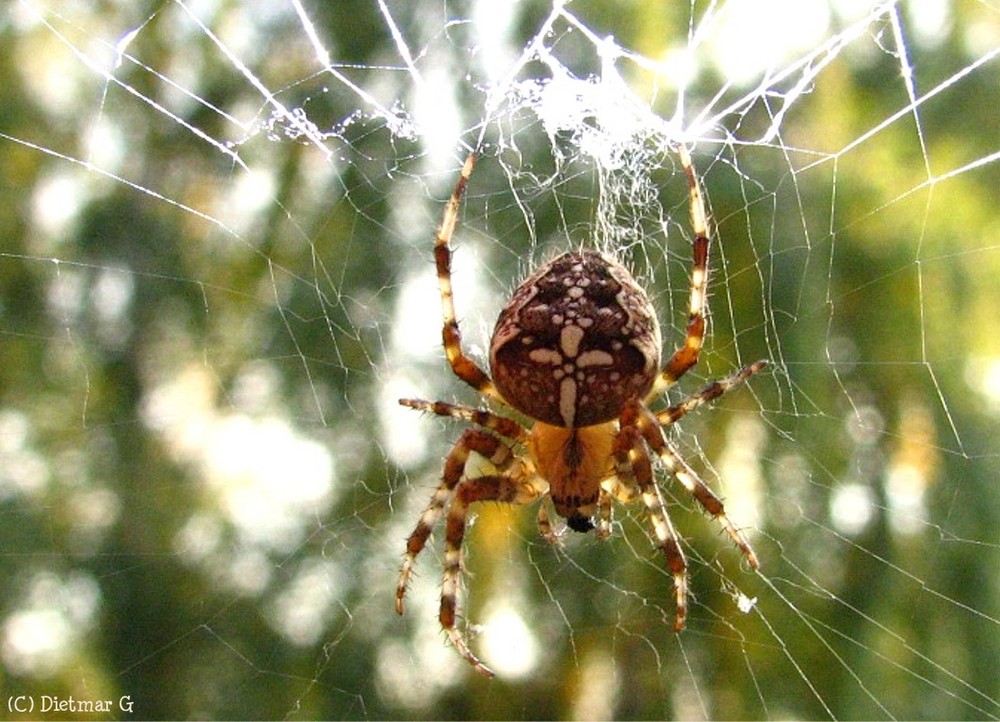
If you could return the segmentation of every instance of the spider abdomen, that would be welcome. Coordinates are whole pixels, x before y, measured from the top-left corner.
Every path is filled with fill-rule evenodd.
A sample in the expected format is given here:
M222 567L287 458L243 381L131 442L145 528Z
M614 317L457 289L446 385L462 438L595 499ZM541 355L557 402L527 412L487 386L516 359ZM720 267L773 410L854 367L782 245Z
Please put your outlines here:
M659 368L661 340L657 318L646 294L621 263L595 251L565 253L542 266L519 286L499 316L491 342L490 359L494 383L508 404L533 419L561 427L582 427L603 423L617 418L628 399L643 397L650 389Z

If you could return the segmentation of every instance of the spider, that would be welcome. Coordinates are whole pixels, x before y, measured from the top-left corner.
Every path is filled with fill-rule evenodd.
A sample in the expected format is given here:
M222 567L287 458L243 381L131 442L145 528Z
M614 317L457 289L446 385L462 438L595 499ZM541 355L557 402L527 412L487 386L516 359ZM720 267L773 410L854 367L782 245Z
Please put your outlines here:
M719 523L755 571L760 563L745 535L728 519L721 501L678 454L663 432L690 412L734 388L764 368L767 361L754 362L657 413L649 407L698 362L705 334L710 239L705 207L687 147L680 145L677 152L687 181L693 234L693 262L686 338L661 369L660 327L648 296L624 266L606 254L585 250L567 252L544 264L519 285L501 311L491 339L489 357L491 376L464 353L452 295L450 243L456 224L460 202L476 162L476 153L468 155L437 232L434 251L443 318L443 347L454 374L498 407L512 409L530 420L530 426L491 411L439 401L400 399L401 405L472 423L446 455L441 481L409 537L396 591L396 611L401 615L412 567L442 514L446 513L445 550L439 621L454 649L482 675L494 675L470 650L465 636L456 626L463 541L470 504L487 500L523 506L547 497L571 530L610 535L612 499L628 503L641 496L655 537L673 577L676 609L675 631L683 629L687 613L687 563L653 474L652 454ZM491 462L493 472L472 477L466 473L466 463L473 452ZM545 503L538 511L538 530L547 540L557 541Z

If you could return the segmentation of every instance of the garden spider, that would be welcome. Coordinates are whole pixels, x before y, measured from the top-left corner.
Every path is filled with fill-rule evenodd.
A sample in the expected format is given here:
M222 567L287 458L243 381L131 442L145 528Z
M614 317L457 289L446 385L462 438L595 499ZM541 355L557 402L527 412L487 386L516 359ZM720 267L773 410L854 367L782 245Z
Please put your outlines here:
M478 428L467 429L445 457L442 480L409 538L396 592L396 610L400 615L413 565L441 515L447 511L444 567L439 620L453 646L477 671L488 676L493 674L472 652L455 622L468 506L482 500L524 505L549 496L557 512L575 532L595 530L599 537L610 535L612 498L626 503L642 496L656 539L674 579L677 632L684 627L687 610L687 563L653 474L650 451L723 528L754 570L760 564L746 537L727 517L722 503L678 454L663 431L691 411L725 393L764 368L767 361L754 362L656 414L648 407L697 363L705 336L709 241L706 212L689 154L682 144L677 151L687 180L694 240L688 323L685 340L660 369L661 339L658 322L648 296L622 264L604 254L585 250L565 253L543 265L520 285L501 311L490 343L490 376L464 354L452 296L450 242L456 223L459 205L475 163L475 153L469 156L443 214L434 250L443 317L443 346L454 374L496 405L513 409L532 420L530 426L489 411L438 401L400 399L405 406L467 421ZM466 461L473 452L492 463L493 473L472 477L466 475ZM555 540L545 503L538 511L539 530L549 541Z

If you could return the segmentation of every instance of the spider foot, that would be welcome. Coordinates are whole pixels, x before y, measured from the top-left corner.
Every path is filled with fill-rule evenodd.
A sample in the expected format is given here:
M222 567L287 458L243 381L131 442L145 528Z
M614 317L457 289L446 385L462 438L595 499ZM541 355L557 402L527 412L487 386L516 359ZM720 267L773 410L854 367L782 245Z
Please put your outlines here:
M445 630L451 643L462 657L472 666L475 671L489 678L495 677L495 673L488 667L481 662L469 648L464 637L460 631L454 627L448 627Z
M735 544L741 551L750 567L757 571L760 567L760 563L758 558L745 535L731 522L727 516L723 514L719 514L716 518Z
M550 516L544 503L539 508L537 516L537 525L540 536L549 544L555 546L562 546L562 537L560 532L556 530L551 521Z
M599 514L597 520L594 531L595 537L600 541L605 541L611 537L613 531L610 510L609 508L605 513Z
M407 589L412 567L413 559L407 557L401 570L397 585L396 593L395 608L397 614L402 615L404 612L404 599Z
M686 626L686 609L683 613L682 610L678 609L677 614L675 621L674 630L676 634L684 630Z
M674 628L675 632L680 632L684 629L686 625L688 592L687 587L687 578L686 573L675 573L674 578L676 601L676 612Z

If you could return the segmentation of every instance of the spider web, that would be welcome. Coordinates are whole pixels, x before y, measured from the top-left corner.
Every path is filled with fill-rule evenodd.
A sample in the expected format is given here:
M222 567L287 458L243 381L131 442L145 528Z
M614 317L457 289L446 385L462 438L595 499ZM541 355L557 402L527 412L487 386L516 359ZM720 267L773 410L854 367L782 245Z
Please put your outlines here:
M50 716L44 700L113 701L128 696L138 717L447 718L999 718L1000 411L998 141L1000 14L995 4L813 2L571 3L239 2L57 3L23 0L0 10L5 47L0 268L0 657L4 703L13 717ZM672 582L640 508L618 508L610 541L568 533L555 548L536 536L533 510L481 504L468 535L463 624L497 680L479 679L444 642L437 622L441 532L421 555L403 619L393 613L393 591L405 540L438 480L441 459L462 425L398 408L400 396L480 403L443 361L431 237L466 153L480 151L455 234L455 295L469 353L480 360L502 301L528 270L565 247L599 247L628 263L656 302L668 350L682 341L691 260L687 193L675 148L691 147L713 223L709 332L700 362L669 395L670 403L760 357L769 371L670 428L671 439L750 537L763 566L757 574L678 485L663 479L670 514L684 540L693 591L687 631L673 634Z

